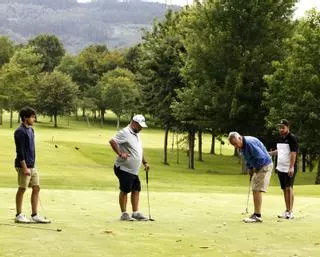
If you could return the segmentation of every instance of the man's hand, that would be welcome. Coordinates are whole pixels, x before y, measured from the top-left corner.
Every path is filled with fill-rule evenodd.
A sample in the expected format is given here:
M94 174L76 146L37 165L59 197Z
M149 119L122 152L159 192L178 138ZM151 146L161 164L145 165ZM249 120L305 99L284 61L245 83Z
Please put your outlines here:
M130 157L130 154L129 153L121 152L120 151L119 157L123 159L126 159Z
M148 172L150 168L147 162L146 162L142 165L144 165L144 169L147 173Z
M293 168L289 168L288 175L289 177L293 177L294 173L294 168L292 167Z
M24 169L24 173L26 176L30 176L31 174L30 169L26 168L28 169Z

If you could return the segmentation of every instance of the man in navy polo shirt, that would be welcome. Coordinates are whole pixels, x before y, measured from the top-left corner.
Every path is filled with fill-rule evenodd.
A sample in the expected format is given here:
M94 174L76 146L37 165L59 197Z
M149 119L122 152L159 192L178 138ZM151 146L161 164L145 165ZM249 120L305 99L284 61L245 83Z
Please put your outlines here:
M254 213L249 217L242 220L247 223L253 223L262 222L261 212L262 200L262 192L266 192L269 184L273 168L273 164L269 154L264 146L261 141L254 137L248 136L242 136L236 132L230 132L228 137L229 141L238 151L241 156L243 156L246 163L247 168L251 177L250 178L252 186L254 205Z
M295 177L297 170L297 162L298 144L296 136L290 133L289 126L289 121L283 118L278 125L280 137L277 143L277 150L269 152L271 156L272 155L277 155L277 162L276 171L277 171L281 188L283 190L286 209L284 212L278 215L279 218L290 219L294 219L293 210L294 194L293 190L293 186Z
M21 109L20 114L19 114L22 122L20 126L16 129L14 133L14 137L16 148L16 152L15 167L17 172L18 178L18 189L16 195L16 212L15 222L20 223L28 223L32 222L37 223L50 223L49 220L42 217L38 214L38 206L40 186L39 179L39 174L35 168L35 154L34 131L32 127L36 119L36 113L34 109L27 107ZM32 211L31 218L29 219L22 213L22 209L23 197L27 187L32 187L31 201Z

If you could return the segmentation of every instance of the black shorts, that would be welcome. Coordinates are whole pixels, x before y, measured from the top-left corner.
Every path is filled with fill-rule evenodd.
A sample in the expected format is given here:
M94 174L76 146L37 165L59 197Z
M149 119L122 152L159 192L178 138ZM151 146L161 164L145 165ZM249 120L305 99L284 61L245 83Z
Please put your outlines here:
M289 177L288 173L284 172L281 172L277 170L279 180L281 188L281 189L285 190L284 189L289 187L293 187L294 183L294 180L296 175L296 171L295 171L293 176L291 177Z
M122 192L127 193L135 191L141 192L141 185L140 180L138 176L127 172L120 169L120 167L118 167L114 166L114 172L117 177L119 180L119 188Z

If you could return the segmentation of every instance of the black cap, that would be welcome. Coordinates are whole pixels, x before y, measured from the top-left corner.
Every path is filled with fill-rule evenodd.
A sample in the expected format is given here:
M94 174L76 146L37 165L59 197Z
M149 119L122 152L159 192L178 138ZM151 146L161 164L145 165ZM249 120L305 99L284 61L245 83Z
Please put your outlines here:
M276 125L281 126L287 126L288 128L289 124L289 121L286 119L281 119L279 123L279 124Z

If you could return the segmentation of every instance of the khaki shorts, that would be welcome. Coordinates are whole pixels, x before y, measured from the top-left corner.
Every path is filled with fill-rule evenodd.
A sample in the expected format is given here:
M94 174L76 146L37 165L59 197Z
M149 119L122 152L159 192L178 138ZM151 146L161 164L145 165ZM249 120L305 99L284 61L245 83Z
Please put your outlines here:
M30 176L26 176L22 168L16 168L16 170L18 174L18 184L19 188L24 188L36 186L39 186L39 175L36 169L34 168L30 168L30 172L31 172Z
M271 162L271 164L264 166L260 169L255 172L254 173L252 179L252 190L254 191L267 192L267 188L268 188L272 172L273 168L273 164Z

